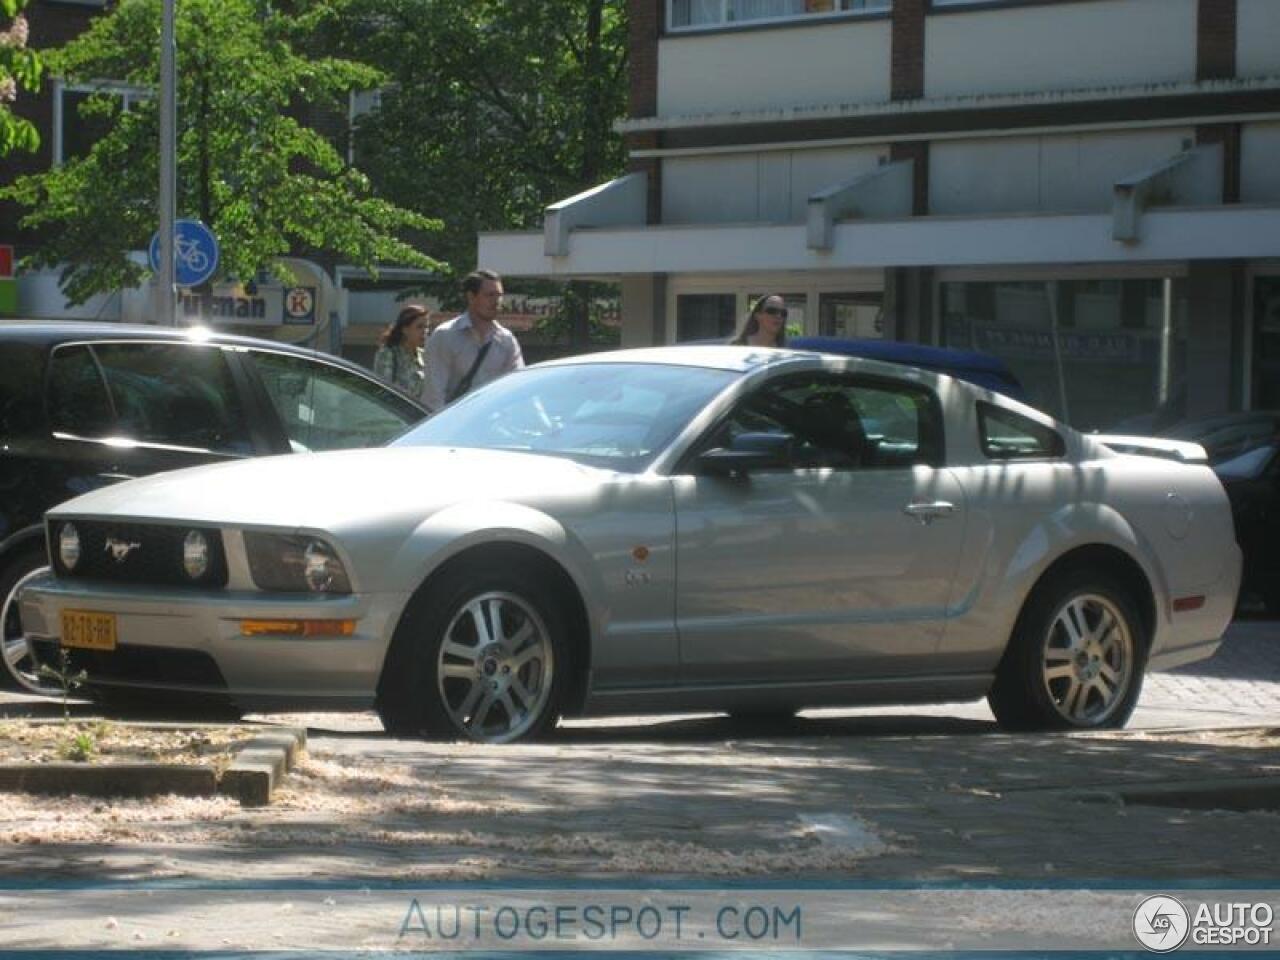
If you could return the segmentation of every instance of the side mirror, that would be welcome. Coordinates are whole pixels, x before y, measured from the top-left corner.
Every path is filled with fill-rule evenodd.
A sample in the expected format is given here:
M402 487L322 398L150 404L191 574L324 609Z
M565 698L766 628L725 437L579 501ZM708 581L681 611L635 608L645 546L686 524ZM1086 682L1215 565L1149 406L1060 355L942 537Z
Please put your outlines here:
M706 451L697 458L698 472L709 475L726 476L746 474L754 470L775 469L788 467L793 461L794 437L789 434L767 433L743 433L734 438L729 447L719 447Z

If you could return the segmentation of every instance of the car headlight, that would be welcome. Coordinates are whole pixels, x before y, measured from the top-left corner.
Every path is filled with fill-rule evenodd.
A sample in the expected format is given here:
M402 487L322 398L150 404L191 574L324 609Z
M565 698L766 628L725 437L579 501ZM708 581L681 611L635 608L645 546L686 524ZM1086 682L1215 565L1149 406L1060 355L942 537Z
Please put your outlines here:
M202 532L195 530L188 532L183 542L183 566L187 576L194 580L201 578L207 571L209 566L210 550L208 540Z
M245 532L244 538L252 579L260 589L287 592L351 593L350 584L346 570L333 547L318 537L255 532Z
M81 553L81 546L78 532L72 523L66 522L59 529L58 544L59 559L68 571L74 570Z

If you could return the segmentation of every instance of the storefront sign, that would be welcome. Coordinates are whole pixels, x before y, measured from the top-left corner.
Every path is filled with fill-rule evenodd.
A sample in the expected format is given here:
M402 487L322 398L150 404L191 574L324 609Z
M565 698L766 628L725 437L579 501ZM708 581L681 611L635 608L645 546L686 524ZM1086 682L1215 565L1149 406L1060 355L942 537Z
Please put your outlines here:
M1137 363L1140 359L1140 343L1136 336L1125 333L1094 333L1060 330L1058 334L1059 348L1064 359L1084 361ZM975 325L972 334L974 347L1007 358L1025 358L1042 359L1054 355L1053 331L1022 328L996 327Z
M277 285L259 285L250 294L241 284L219 284L210 293L198 294L183 292L180 296L180 315L188 323L213 325L224 324L275 326L283 324L314 324L316 315L316 293L314 287L284 287Z

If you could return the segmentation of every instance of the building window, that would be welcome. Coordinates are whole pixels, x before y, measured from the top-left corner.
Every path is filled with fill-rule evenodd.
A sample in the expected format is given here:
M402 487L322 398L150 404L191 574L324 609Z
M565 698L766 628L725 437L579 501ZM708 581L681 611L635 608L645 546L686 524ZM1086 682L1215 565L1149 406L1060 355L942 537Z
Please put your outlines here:
M1147 435L1185 416L1188 318L1184 281L1171 278L1079 278L1046 281L942 282L940 289L943 346L984 351L1003 358L1026 388L1031 404L1082 430Z
M1280 409L1280 276L1259 276L1254 279L1253 385L1254 389L1253 409Z
M95 143L109 132L114 122L114 110L104 110L103 99L118 99L120 109L127 111L135 104L152 96L151 92L139 88L108 83L92 85L69 85L55 79L54 85L55 121L54 125L53 158L56 166L70 159L87 156Z
M668 0L667 21L669 31L682 31L708 29L750 23L779 22L883 11L891 9L892 0Z
M681 294L676 298L677 342L715 340L726 340L734 334L736 320L736 298L734 294Z

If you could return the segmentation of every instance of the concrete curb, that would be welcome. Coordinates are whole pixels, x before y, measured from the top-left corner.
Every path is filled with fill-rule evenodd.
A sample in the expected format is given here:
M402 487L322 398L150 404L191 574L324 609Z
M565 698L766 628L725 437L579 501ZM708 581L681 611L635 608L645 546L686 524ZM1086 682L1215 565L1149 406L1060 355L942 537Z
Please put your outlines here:
M220 794L236 797L243 806L269 805L272 793L306 747L306 728L278 728L255 736L233 748L231 765L220 774L212 764L119 763L115 764L55 763L0 765L0 791L18 791L42 794L74 794L99 797L143 797L170 794L186 796L212 796ZM221 727L226 725L162 723L139 725L152 729L191 729Z
M281 728L253 738L239 748L231 765L222 774L218 783L218 792L237 797L242 806L261 806L270 804L271 796L283 776L292 769L298 756L306 748L306 730L302 728Z
M0 790L48 794L78 794L103 797L108 796L141 797L173 793L185 796L211 796L217 788L217 772L210 766L138 763L91 765L80 763L48 763L0 766Z

